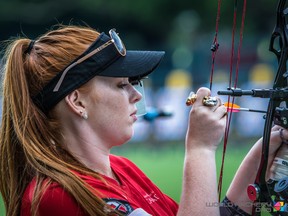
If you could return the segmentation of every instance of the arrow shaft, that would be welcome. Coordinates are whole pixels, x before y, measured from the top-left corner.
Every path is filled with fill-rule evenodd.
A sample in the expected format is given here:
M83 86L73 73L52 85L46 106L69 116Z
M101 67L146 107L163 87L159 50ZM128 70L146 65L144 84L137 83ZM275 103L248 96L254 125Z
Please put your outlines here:
M253 109L245 108L228 108L228 111L237 112L241 111L252 112L262 113L266 113L266 111Z

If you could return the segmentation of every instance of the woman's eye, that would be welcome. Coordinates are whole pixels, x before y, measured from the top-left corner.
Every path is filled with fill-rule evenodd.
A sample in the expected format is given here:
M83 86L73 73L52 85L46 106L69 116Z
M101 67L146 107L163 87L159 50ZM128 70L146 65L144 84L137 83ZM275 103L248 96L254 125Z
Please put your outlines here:
M131 83L121 83L119 86L119 88L124 88L130 84Z

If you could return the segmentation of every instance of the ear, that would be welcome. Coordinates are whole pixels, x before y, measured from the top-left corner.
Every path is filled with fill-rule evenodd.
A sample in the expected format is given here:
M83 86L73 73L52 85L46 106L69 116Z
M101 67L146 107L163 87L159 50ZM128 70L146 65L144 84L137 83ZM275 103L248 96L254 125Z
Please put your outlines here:
M68 106L72 111L78 115L80 115L84 112L86 107L85 108L85 103L84 99L81 94L78 90L75 90L69 94L65 97L65 101Z

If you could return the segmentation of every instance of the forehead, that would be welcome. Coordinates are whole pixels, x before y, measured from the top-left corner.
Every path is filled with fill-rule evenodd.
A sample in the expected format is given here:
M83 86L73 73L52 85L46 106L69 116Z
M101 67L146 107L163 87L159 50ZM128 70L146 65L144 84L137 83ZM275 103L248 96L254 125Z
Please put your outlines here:
M128 78L122 77L110 77L100 76L96 76L93 78L84 85L84 86L88 87L92 87L102 86L100 87L106 86L110 86L116 84L120 82L128 82L129 80Z
M115 82L128 81L128 78L126 77L113 77L99 76L95 76L95 81L98 82L111 83Z

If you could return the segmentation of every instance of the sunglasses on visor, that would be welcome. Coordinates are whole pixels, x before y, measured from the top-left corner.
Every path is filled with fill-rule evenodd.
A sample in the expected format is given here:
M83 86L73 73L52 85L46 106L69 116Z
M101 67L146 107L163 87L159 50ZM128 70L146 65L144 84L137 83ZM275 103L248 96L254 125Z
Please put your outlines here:
M111 29L109 32L109 33L111 40L108 41L92 51L80 58L75 62L70 65L64 70L55 87L53 90L53 92L57 92L59 89L68 71L70 70L77 65L81 63L92 56L104 49L108 46L112 44L113 44L118 52L121 56L126 56L126 50L125 46L119 36L117 32L116 34L116 29Z

